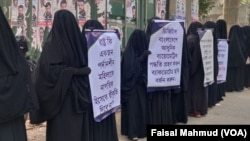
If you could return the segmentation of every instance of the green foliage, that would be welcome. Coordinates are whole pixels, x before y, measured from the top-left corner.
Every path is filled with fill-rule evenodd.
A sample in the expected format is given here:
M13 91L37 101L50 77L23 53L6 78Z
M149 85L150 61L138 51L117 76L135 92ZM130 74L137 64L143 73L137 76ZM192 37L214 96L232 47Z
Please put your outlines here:
M250 3L250 0L241 0L241 4L240 2L241 5L246 5Z
M215 3L209 0L199 0L199 18L200 16L202 20L203 19L207 17L209 12L215 5Z
M39 58L41 53L39 49L35 48L31 48L33 47L29 48L29 51L27 52L27 56L30 56L30 59L35 61L36 62L37 62Z

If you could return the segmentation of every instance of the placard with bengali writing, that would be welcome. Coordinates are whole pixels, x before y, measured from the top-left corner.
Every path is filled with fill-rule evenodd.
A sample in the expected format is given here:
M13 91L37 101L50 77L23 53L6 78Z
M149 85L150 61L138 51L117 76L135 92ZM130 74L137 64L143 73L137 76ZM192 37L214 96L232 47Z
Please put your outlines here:
M116 112L120 107L120 41L117 36L115 32L112 32L104 30L100 30L96 31L92 31L86 32L86 35L88 43L88 64L91 69L91 72L89 76L90 82L91 93L93 109L94 117L95 121L99 122L108 116L112 113Z
M200 44L202 60L203 64L204 74L204 86L206 86L211 85L214 81L214 57L213 36L212 31L211 29L207 29L203 30L201 28L198 32L200 37Z
M218 39L218 61L219 69L217 77L217 83L221 83L226 82L227 71L228 57L228 43L227 39Z
M156 88L162 87L160 88L167 87L173 87L178 86L180 85L181 77L180 79L181 74L182 54L183 42L183 38L184 32L183 23L179 21L156 20L155 21L152 27L152 31L154 32L151 36L149 45L149 49L151 53L148 57L148 82L147 86L150 87Z

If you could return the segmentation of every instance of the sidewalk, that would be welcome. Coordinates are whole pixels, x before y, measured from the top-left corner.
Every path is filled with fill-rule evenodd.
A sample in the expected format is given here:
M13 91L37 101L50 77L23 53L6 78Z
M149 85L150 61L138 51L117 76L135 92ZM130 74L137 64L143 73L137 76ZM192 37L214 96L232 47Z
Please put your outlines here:
M240 92L236 92L226 93L226 96L225 96L223 101L208 110L208 114L206 116L198 118L190 117L188 117L188 125L195 125L216 124L246 124L250 125L250 89L245 89L244 91ZM27 129L29 141L45 141L45 135L46 125L44 124L39 127L31 128L33 127L26 127L29 129ZM119 141L129 141L126 136L122 136L120 133L120 112L116 113L117 124L117 128L119 137ZM139 139L139 141L146 141L146 138L142 139Z

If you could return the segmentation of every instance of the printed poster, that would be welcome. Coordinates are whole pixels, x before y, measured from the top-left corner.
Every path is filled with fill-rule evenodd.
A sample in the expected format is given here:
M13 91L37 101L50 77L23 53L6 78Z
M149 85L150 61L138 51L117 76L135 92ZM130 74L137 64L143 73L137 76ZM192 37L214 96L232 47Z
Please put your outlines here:
M199 0L192 0L191 5L191 16L193 23L195 21L199 21Z
M164 20L166 15L166 0L157 0L156 7L156 17L160 17L159 18Z
M77 6L77 11L76 18L77 16L79 26L82 27L85 23L86 21L90 19L90 12L91 10L90 3L85 1L86 0L79 0L76 2Z
M53 1L51 0L38 0L40 1L39 3L39 7L38 22L38 26L47 26L51 27L53 22L53 20L54 12L52 6L53 8Z
M135 22L136 20L136 15L137 15L136 11L137 9L136 0L126 0L126 18L127 22Z

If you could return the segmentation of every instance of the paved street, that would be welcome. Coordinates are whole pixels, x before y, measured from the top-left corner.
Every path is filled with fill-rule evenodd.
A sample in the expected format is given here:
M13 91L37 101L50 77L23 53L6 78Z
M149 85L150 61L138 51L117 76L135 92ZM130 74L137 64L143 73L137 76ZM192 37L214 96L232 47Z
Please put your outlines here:
M189 116L187 125L191 125L220 124L249 124L250 126L250 89L246 89L242 92L236 92L226 93L226 97L224 97L224 100L220 102L217 106L215 106L208 110L208 114L206 116L198 118L190 117ZM45 132L46 126L44 125L39 128L36 128L28 130L29 141L45 141ZM120 135L120 112L117 112L116 116L117 118L117 126L119 137L119 141L130 141L124 136ZM142 139L138 140L140 141L146 141L146 138ZM35 134L34 135L33 131L37 132L39 133Z

